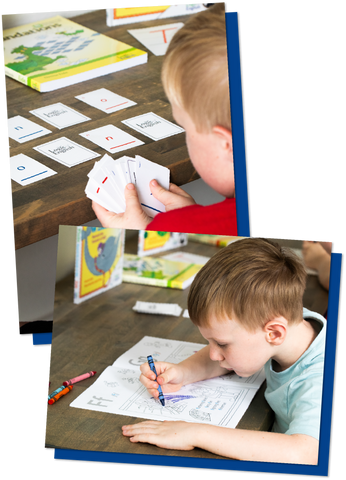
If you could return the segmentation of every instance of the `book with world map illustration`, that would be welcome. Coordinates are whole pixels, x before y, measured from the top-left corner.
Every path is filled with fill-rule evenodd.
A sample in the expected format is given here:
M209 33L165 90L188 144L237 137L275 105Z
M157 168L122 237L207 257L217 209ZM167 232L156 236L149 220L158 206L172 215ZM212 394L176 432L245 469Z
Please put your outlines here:
M8 29L3 31L5 74L28 86L41 92L47 92L103 75L115 72L147 62L147 53L124 43L96 32L60 16L56 16L38 22Z

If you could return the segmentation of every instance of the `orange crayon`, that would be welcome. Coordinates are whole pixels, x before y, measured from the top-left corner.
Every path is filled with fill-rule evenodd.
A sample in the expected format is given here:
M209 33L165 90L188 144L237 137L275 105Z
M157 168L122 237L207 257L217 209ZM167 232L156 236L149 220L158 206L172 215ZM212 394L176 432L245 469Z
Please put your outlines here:
M53 404L60 399L60 398L68 393L72 390L73 386L71 385L69 386L68 386L63 390L48 400L48 404L50 405Z

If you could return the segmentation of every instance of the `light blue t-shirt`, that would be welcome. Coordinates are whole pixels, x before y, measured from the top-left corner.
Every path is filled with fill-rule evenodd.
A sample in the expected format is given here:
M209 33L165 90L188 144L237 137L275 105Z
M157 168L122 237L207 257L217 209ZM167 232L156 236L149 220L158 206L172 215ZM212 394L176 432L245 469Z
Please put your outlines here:
M304 434L319 439L322 393L324 361L326 330L326 320L321 315L303 308L303 318L307 321L311 319L321 323L322 328L312 343L295 364L281 372L275 372L272 368L272 360L267 361L265 368L267 387L265 394L265 398L275 414L275 419L272 431L280 433L293 434Z

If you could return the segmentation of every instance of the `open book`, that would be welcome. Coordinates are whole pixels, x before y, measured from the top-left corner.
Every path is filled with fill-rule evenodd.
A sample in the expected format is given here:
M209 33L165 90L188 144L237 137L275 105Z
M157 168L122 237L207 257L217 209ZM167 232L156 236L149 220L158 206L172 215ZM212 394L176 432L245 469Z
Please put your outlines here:
M146 336L121 356L111 366L107 367L94 383L71 403L71 407L86 409L154 420L180 420L234 428L243 416L265 378L264 369L247 378L241 378L233 373L211 379L194 383L183 387L177 392L164 395L165 399L165 407L161 405L160 401L153 398L139 380L141 364L147 362L147 355L152 355L154 361L165 361L173 363L179 363L204 347L205 345Z

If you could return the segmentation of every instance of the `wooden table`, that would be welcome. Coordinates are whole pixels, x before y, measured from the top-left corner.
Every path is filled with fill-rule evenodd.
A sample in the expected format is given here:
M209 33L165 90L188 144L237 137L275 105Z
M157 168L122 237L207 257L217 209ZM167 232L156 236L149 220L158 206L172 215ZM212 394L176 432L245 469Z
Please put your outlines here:
M151 316L134 312L132 308L136 300L177 303L185 309L187 305L188 289L184 291L125 283L79 305L73 304L73 277L70 276L57 284L56 290L50 376L50 393L63 383L63 381L90 370L96 370L98 376L121 355L146 335L169 339L181 340L207 344L197 329L188 318L165 316ZM206 458L221 458L211 453L198 449L188 452L165 450L149 444L131 444L128 438L122 437L121 426L142 420L130 417L68 407L70 403L95 381L94 377L74 385L72 392L52 406L48 406L46 440L46 447L83 450ZM273 413L264 398L265 382L256 395L249 408L239 424L238 428L266 431L270 430L273 420ZM190 242L182 250L207 256L211 256L218 251L218 247ZM314 283L308 287L309 295L304 303L309 309L320 289ZM128 234L125 252L136 253L136 237L132 238ZM320 309L322 314L326 307L325 302Z
M170 169L172 182L181 185L199 178L189 158L183 133L155 142L121 123L125 119L148 112L153 112L168 120L173 121L170 105L164 93L160 77L163 57L148 52L148 63L46 93L40 93L6 76L8 118L20 115L50 129L52 133L43 137L21 144L9 138L11 156L22 153L31 157L57 172L58 174L24 187L12 180L12 194L15 238L15 247L18 249L58 233L59 224L66 225L82 225L96 218L84 191L87 181L87 175L96 160L92 160L69 168L35 151L33 147L64 136L104 156L106 151L80 136L82 132L110 124L114 125L142 140L145 145L114 155L114 160L128 153L130 157L138 154ZM61 130L43 122L28 111L60 102L88 116L92 120ZM101 88L105 88L135 101L137 105L108 115L76 99L75 96ZM77 23L146 51L145 47L127 32L129 26L107 27L105 10L99 10L72 18ZM172 23L172 19L136 23L135 28L139 28L168 23ZM174 22L186 21L188 16L174 18Z

